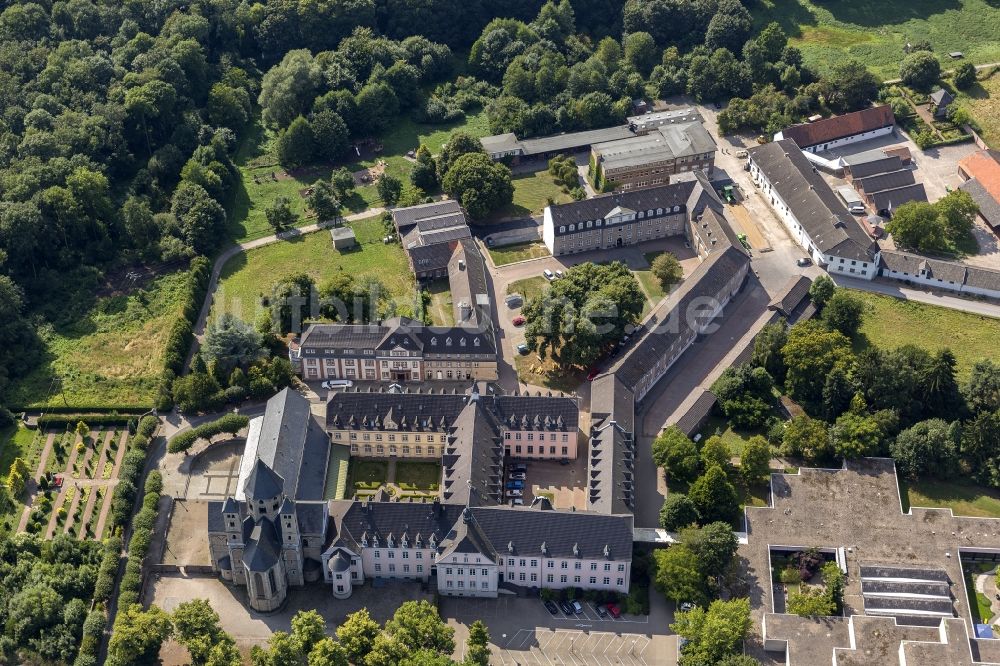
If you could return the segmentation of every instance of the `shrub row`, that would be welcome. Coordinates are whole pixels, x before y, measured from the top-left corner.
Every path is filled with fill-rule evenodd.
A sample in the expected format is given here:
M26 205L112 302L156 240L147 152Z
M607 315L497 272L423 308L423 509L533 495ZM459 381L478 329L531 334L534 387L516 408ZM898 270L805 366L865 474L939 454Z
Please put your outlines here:
M78 422L82 421L90 426L107 425L127 425L134 417L134 415L114 413L110 414L46 414L38 418L38 423L39 427L60 427L75 426Z
M137 490L137 483L142 473L145 461L146 454L144 446L149 442L138 436L130 440L128 449L124 456L119 472L119 481L115 488L113 496L110 517L113 526L123 528L129 518Z
M172 406L172 400L169 391L169 387L175 377L183 372L185 360L193 339L193 326L206 296L211 274L211 265L207 257L199 256L191 261L186 294L184 296L181 312L173 323L167 337L164 353L164 365L160 391L157 400L157 407L166 410Z
M189 450L198 439L210 439L216 435L224 433L234 435L249 424L249 418L243 415L235 414L226 414L216 420L202 424L190 430L181 433L172 438L168 444L168 452L174 453Z
M113 592L114 580L117 573L122 546L122 538L116 535L108 538L104 541L102 558L95 584L94 598L95 602L106 602L111 596Z
M99 406L78 406L68 407L64 405L43 407L46 414L105 414L110 413L136 416L148 412L152 405L144 406L103 405ZM28 407L15 407L15 411L38 409L37 407L32 408Z
M142 579L142 564L149 550L156 521L158 505L162 488L162 477L158 471L154 471L149 474L144 489L143 506L133 521L133 530L127 551L128 557L119 590L118 602L119 610L130 604L138 603Z
M83 634L79 651L73 666L96 666L99 648L107 622L106 612L102 604L99 604L89 612L83 626Z

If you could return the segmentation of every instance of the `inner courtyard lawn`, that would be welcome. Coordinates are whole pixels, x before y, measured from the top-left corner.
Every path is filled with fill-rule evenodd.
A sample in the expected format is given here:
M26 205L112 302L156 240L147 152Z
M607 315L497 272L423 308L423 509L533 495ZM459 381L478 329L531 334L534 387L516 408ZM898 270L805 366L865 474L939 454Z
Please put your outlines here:
M542 242L538 241L523 243L493 248L488 250L495 266L500 266L526 260L550 256L548 250Z
M901 482L900 487L904 512L912 506L950 508L957 515L980 517L1000 518L1000 492L963 480L948 481L928 479L910 483Z

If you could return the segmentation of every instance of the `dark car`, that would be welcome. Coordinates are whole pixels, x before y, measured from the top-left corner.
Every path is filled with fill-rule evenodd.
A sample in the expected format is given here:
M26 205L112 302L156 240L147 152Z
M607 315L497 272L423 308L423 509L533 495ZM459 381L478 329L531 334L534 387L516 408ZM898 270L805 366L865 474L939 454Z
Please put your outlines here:
M804 257L803 258L799 258L796 263L799 267L805 267L811 265L812 261L808 258Z
M567 601L559 601L559 607L565 615L571 616L575 614L573 606Z
M529 353L529 349L527 345L524 343L522 343L517 345L517 349L518 353L522 355L526 355Z
M506 484L506 489L511 490L522 490L524 486L524 482L519 480L514 480L516 481L511 481Z
M544 603L545 608L550 612L550 614L554 615L558 614L559 610L558 606L554 602L550 600L546 600Z
M602 605L597 605L595 608L597 613L600 618L607 618L609 614L606 608Z

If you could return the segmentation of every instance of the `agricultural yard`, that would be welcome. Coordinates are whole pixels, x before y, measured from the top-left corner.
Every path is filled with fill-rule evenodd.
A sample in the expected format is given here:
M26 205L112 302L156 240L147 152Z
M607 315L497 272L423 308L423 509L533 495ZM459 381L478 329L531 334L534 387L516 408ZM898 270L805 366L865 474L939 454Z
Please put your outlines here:
M373 167L380 161L386 162L385 172L402 180L407 185L413 162L405 156L407 152L418 148L422 142L436 155L453 131L463 131L477 137L489 135L485 112L480 111L459 122L442 125L421 125L407 118L397 119L390 130L378 140L382 146L380 151L363 151L362 156L354 160L312 165L287 171L280 166L272 151L273 134L258 123L246 136L235 158L242 181L229 212L231 239L237 243L269 235L274 232L266 220L264 210L277 196L285 196L291 200L293 211L300 216L297 225L310 224L301 193L319 179L327 179L335 168L346 167L352 172ZM350 213L381 205L374 183L355 188L353 195L344 202Z
M957 360L957 371L960 381L966 378L975 362L986 357L1000 361L1000 355L995 342L1000 338L1000 320L988 317L866 292L856 291L852 293L866 305L860 339L854 343L857 352L869 345L885 348L894 348L908 343L932 351L947 347L954 353Z
M241 253L230 260L222 271L209 319L214 320L223 312L229 312L239 318L252 322L261 306L261 298L269 293L273 285L280 280L299 273L306 273L316 280L318 286L337 273L345 272L356 279L368 277L377 278L401 309L413 310L414 279L410 271L404 251L398 244L383 244L384 229L379 215L349 223L356 235L359 247L341 252L333 248L329 232L322 230Z
M40 331L44 346L43 360L28 375L15 381L7 394L7 404L18 407L62 406L83 407L136 407L152 405L162 371L164 346L170 327L180 312L185 292L187 272L179 271L158 278L142 289L137 289L128 295L118 295L98 299L85 316L64 327L43 327Z
M0 472L6 477L15 458L20 457L28 464L29 476L24 493L0 518L3 532L28 531L51 539L58 534L67 534L79 539L99 539L106 535L106 526L112 502L113 489L117 481L117 472L126 451L127 431L123 428L110 428L91 431L83 438L72 430L31 430L21 426L0 432ZM61 475L63 480L60 488L55 483L55 475Z
M896 78L906 42L929 41L947 69L954 64L946 55L952 51L960 51L973 63L982 64L1000 61L1000 5L990 0L882 0L878 2L820 2L816 0L762 0L753 11L757 28L776 20L791 38L790 43L801 49L805 63L821 71L852 58L858 59L884 79Z

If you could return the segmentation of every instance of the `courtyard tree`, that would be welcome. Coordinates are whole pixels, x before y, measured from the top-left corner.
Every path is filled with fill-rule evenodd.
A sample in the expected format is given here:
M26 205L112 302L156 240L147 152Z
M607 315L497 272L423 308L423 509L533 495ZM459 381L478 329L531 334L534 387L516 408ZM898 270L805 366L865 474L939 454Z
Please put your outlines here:
M698 522L698 514L694 503L684 494L677 492L670 492L666 498L661 508L659 518L661 527L669 531L675 531Z
M810 286L809 291L810 298L817 308L822 309L833 295L836 289L836 285L828 275L824 274L815 279Z
M774 382L780 384L784 382L786 369L781 351L788 339L788 326L786 320L782 319L765 325L754 339L754 347L750 363L755 366L763 368L773 378Z
M489 634L486 626L481 620L477 620L469 627L469 635L466 641L466 649L464 662L464 666L489 666L491 654L489 647Z
M728 470L731 462L731 454L728 446L724 440L719 435L713 435L703 443L700 455L702 466L706 470L714 466L718 466L724 470Z
M683 482L690 482L697 476L699 465L699 452L694 442L675 426L669 426L658 435L652 445L652 456L655 464L664 469L668 479L673 479Z
M749 598L744 597L725 601L715 600L707 608L697 607L690 611L676 614L675 622L669 627L687 641L681 651L680 666L711 664L717 664L735 653L751 628Z
M452 197L461 203L472 219L479 220L487 217L490 213L511 203L513 199L513 188L510 169L505 165L495 162L483 153L468 153L458 158L449 168L442 181L442 188Z
M902 475L912 480L929 477L948 478L958 472L960 432L941 419L930 419L918 423L900 432L890 446L890 453Z
M342 644L331 638L327 637L317 642L308 655L308 666L349 666L350 662L348 656L347 650Z
M337 627L336 634L340 643L345 649L351 662L358 664L363 663L365 658L371 650L376 638L381 633L381 628L377 622L371 618L368 610L364 608L347 616L344 622Z
M847 289L837 288L824 306L821 317L823 322L832 330L838 331L848 338L856 337L861 327L864 311L864 306L861 300Z
M191 657L193 666L224 663L235 647L235 643L231 636L222 630L219 616L205 599L196 599L179 604L172 614L173 634L177 641L186 647Z
M744 447L740 460L740 474L748 486L755 486L764 483L767 479L770 472L771 449L767 440L756 434L748 440Z
M670 546L667 550L658 549L654 552L655 568L654 584L657 590L667 598L677 603L687 602L702 604L708 599L707 582L701 570L698 558L684 542Z
M728 480L722 468L716 465L710 468L691 485L689 496L696 508L703 524L719 521L731 524L737 517L739 510L739 501L735 488Z
M462 156L471 153L486 154L479 139L464 132L459 131L453 133L442 147L436 161L436 165L439 181L443 179L454 163Z
M654 259L651 265L651 272L657 279L665 290L669 290L673 285L679 283L683 277L683 269L675 255L669 252L663 252Z
M835 366L849 362L852 358L849 341L841 332L828 330L822 323L815 321L799 322L790 329L788 340L782 352L787 371L785 386L791 396L801 403L806 403L814 408L820 404L825 378Z
M774 401L772 378L764 368L746 364L728 368L712 385L712 391L716 396L721 409L736 428L757 428L763 426L771 414Z
M399 200L402 190L402 182L397 178L387 173L383 173L378 180L376 189L379 197L386 206L394 206Z
M699 568L703 575L714 578L720 576L730 567L738 546L738 540L735 533L730 525L724 522L712 522L700 528L694 527L689 527L681 531L681 540L695 555L699 563Z
M108 666L138 666L157 663L158 655L161 645L171 634L173 630L170 616L157 606L151 606L147 611L137 604L130 604L119 609L108 646L107 662Z

